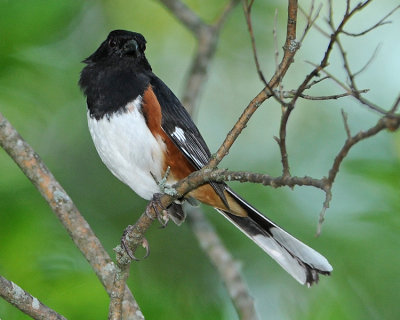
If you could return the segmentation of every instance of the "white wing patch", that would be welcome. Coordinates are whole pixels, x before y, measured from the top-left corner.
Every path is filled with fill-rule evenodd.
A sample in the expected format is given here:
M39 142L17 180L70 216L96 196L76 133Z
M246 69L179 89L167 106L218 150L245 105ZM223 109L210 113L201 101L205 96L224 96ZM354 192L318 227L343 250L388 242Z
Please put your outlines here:
M196 163L199 167L203 167L204 163L198 159L195 155L196 155L196 153L190 151L193 151L193 144L191 144L192 140L190 139L191 137L189 136L189 140L188 140L184 131L182 128L176 126L174 130L171 134L171 136L175 139L180 142L180 147L183 153L190 159Z
M183 143L186 141L185 133L184 133L183 129L182 129L179 127L175 127L175 129L173 133L172 132L172 136L173 136L178 140Z

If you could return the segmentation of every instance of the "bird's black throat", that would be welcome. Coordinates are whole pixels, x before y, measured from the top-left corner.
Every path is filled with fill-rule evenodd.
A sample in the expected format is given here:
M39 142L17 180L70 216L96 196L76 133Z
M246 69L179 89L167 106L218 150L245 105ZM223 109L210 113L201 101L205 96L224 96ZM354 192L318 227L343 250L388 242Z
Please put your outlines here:
M79 84L87 98L87 104L90 116L99 120L105 116L109 117L114 113L124 111L125 106L130 102L136 99L139 95L143 95L143 93L150 83L149 71L144 71L138 72L137 66L131 66L125 63L121 63L118 65L89 64L82 70Z

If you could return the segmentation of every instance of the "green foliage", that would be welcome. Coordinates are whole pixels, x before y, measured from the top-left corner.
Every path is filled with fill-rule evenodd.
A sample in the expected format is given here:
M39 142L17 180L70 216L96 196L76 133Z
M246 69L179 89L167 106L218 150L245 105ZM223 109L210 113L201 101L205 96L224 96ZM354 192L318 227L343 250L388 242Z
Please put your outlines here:
M194 44L190 34L156 1L0 1L0 110L40 155L72 198L111 255L125 226L133 222L143 210L146 203L114 178L100 162L87 132L85 102L77 86L82 60L89 55L112 29L123 28L144 32L148 40L148 55L155 71L180 96ZM211 209L205 210L235 257L240 261L261 319L396 319L400 318L398 268L400 261L398 253L400 218L399 192L400 188L399 134L382 134L361 144L351 151L333 189L333 198L320 239L314 237L317 218L323 199L321 191L303 188L275 190L253 185L232 184L239 193L285 228L327 256L334 267L334 273L312 289L301 287L255 246ZM105 319L109 298L87 263L39 194L4 151L0 149L0 274L15 282L69 319ZM171 224L165 229L153 226L147 235L152 251L149 259L133 264L129 285L148 319L232 319L238 318L218 275L199 247L187 225L178 228ZM248 101L261 89L252 58L245 22L239 6L229 19L222 33L220 45L210 73L198 114L199 127L212 150L216 149ZM289 154L293 175L325 176L345 137L339 109L345 107L353 131L367 128L376 121L375 115L346 99L328 103L300 103L288 125ZM278 131L280 108L271 101L262 106L222 165L234 169L263 171L273 175L280 174L279 151L272 138ZM275 67L272 34L274 6L256 0L253 17L261 64L268 76ZM284 88L292 86L310 69L302 60L319 59L326 41L311 33ZM398 86L398 75L387 70L381 83L367 82L380 76L380 68L372 68L363 79L365 86L373 89L370 96L378 105L387 98L380 95L380 87ZM392 55L399 51L399 44L387 54L385 45L396 37L388 31L399 29L398 19L369 38L370 43L383 42L381 53L387 61L399 61ZM212 21L222 9L223 1L188 1L206 21ZM28 317L0 299L0 319L27 319ZM285 9L283 5L278 14L278 40L284 38ZM349 50L349 58L355 61L369 55L355 51ZM340 89L330 85L320 87L326 93L337 93ZM332 67L341 67L340 61L332 60ZM375 7L387 13L389 7Z

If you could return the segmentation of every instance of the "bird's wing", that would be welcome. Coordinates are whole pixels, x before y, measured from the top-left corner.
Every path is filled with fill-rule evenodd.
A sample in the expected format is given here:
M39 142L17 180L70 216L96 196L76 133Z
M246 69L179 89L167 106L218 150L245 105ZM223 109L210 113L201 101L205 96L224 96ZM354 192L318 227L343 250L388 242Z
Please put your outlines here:
M196 169L200 169L208 163L211 155L210 151L199 131L188 113L179 100L163 81L161 80L153 74L151 77L150 83L155 94L161 106L162 118L162 128L168 136ZM212 182L211 185L224 202L226 204L225 194L224 196L225 184L223 183L216 183Z

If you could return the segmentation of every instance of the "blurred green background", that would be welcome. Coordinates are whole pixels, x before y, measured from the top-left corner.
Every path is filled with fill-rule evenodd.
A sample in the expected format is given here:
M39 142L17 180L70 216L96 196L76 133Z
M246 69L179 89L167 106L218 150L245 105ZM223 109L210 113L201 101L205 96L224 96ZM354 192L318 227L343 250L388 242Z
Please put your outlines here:
M155 72L181 97L186 73L196 45L191 35L158 1L2 1L0 7L0 110L39 154L72 198L111 255L126 225L133 223L147 204L111 175L98 158L87 131L85 101L77 85L82 60L94 51L112 29L123 28L144 33L148 42L147 56ZM249 285L260 319L399 319L400 217L400 134L383 132L377 136L359 144L351 151L338 176L321 237L315 238L316 225L324 196L320 191L309 188L281 189L277 190L249 184L232 184L236 190L280 225L325 255L334 267L333 275L311 289L301 286L260 250L209 207L204 210L236 259L240 261L243 274ZM4 151L0 149L0 274L13 281L69 319L106 319L109 298L89 266L40 195ZM133 264L129 284L147 319L238 319L224 287L187 225L179 227L171 224L166 228L152 227L147 234L152 250L150 258ZM203 93L196 120L211 150L215 151L246 105L262 87L255 70L246 26L240 4L231 15L222 31L218 49ZM288 150L293 174L320 177L326 174L345 138L340 109L347 111L352 132L367 129L377 121L377 116L349 98L326 102L301 101L293 114L288 127ZM366 96L380 106L389 108L399 92L400 50L398 35L400 28L399 12L394 14L392 24L386 25L361 38L343 38L353 70L359 70L368 60L377 45L380 50L371 64L358 78L359 87L372 89ZM272 175L280 175L279 150L272 137L278 134L280 106L271 100L260 108L221 166L237 169L265 172ZM256 1L253 10L253 21L261 64L268 78L274 70L274 46L272 32L275 8L278 8L278 47L282 46L285 37L286 1ZM328 40L315 31L311 31L284 82L285 89L293 89L312 68L305 61L320 62ZM397 4L397 0L376 1L350 23L348 31L358 32L376 22ZM214 21L227 1L191 0L185 2L207 21ZM25 315L0 299L0 319L28 319ZM312 94L336 94L342 91L335 83L327 82L312 90ZM328 70L343 79L342 62L334 55ZM344 1L336 1L335 16L340 17ZM318 24L326 29L324 22L327 12L325 4Z

